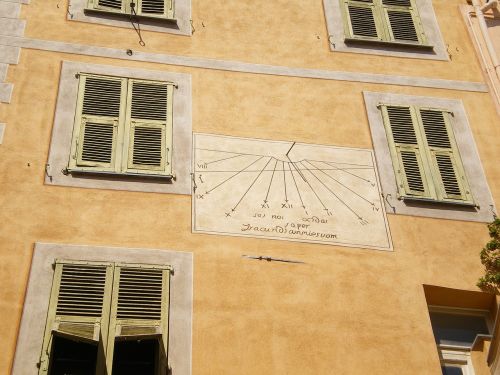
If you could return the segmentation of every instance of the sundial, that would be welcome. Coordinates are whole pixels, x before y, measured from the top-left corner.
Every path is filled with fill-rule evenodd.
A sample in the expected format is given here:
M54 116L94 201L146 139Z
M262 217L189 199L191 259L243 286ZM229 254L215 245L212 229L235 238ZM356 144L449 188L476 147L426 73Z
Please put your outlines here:
M197 232L339 245L387 250L392 250L391 241L372 150L259 139L242 138L207 134L194 134L193 199L193 231Z

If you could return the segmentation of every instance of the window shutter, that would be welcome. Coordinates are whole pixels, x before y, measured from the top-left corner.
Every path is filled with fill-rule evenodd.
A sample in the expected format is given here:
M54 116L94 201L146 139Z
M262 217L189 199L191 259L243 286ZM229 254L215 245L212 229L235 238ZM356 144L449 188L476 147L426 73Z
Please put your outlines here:
M107 367L112 369L114 340L158 338L162 350L164 367L167 363L168 326L170 274L171 267L165 266L156 266L121 264L115 265L109 340L107 354Z
M356 0L358 1L349 0L345 2L345 6L349 30L348 34L349 34L351 38L373 40L381 40L380 36L381 34L378 30L376 21L377 17L376 9L373 0Z
M130 80L127 114L127 131L125 141L128 146L125 158L127 172L138 173L163 174L167 175L172 174L172 98L173 88L172 84L147 81Z
M105 350L108 327L111 297L112 277L112 265L107 263L96 263L65 261L56 261L54 275L42 349L39 374L47 374L49 370L49 361L53 334L73 340L84 341L98 345L101 336ZM98 359L98 364L103 363L104 359L101 355Z
M140 5L139 14L144 15L168 18L173 18L173 0L141 0Z
M382 5L384 9L386 22L388 30L388 37L390 41L408 43L423 44L424 38L420 21L416 8L412 6L411 0L382 0Z
M94 0L95 2L95 6L94 7L95 9L106 10L117 12L122 12L124 11L124 7L123 0Z
M406 106L382 106L384 121L398 186L398 191L401 196L431 198L433 194L427 176L431 174L426 171L425 162L425 154L419 141L419 135L418 130L415 126L416 120L410 107Z
M419 112L425 136L434 177L438 186L439 199L464 201L472 203L472 198L460 157L449 122L449 113L440 110L421 108Z
M80 75L80 83L79 100L77 107L75 143L76 155L71 159L76 158L76 162L70 162L70 166L85 167L92 167L97 170L114 170L118 145L119 131L119 126L122 115L121 104L124 98L124 79L99 76Z

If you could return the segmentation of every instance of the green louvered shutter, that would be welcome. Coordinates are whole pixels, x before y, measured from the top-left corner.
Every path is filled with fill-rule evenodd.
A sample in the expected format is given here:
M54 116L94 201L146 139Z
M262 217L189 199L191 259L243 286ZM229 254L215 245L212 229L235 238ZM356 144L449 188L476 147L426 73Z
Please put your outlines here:
M139 9L138 14L156 17L169 18L173 18L173 0L140 0L139 5Z
M49 373L53 336L57 335L72 340L88 342L97 346L102 339L102 350L97 350L97 368L102 367L105 361L104 354L107 344L108 329L110 309L113 268L112 264L104 263L69 261L56 261L43 343L39 373L44 375Z
M114 280L107 359L107 367L112 369L114 344L115 340L139 339L158 339L161 350L161 357L160 365L165 369L167 368L169 308L170 290L170 266L135 265L129 264L115 264Z
M93 8L96 9L114 12L118 12L121 13L125 11L125 5L123 0L91 0L89 1L93 1Z
M122 131L121 126L123 115L122 104L125 100L125 92L126 86L125 79L102 76L98 76L81 74L75 124L72 158L70 160L70 169L75 168L109 171L115 171L119 162L117 158L119 145L118 140Z
M382 40L381 36L384 30L379 30L378 13L374 1L376 0L348 0L344 2L344 7L347 20L347 34L350 38L368 40Z
M472 204L473 200L461 160L458 149L455 142L450 122L450 113L445 111L427 108L420 108L419 114L428 151L428 155L433 173L435 184L438 188L438 200L460 201Z
M382 5L386 25L387 33L386 39L389 41L404 43L422 44L425 42L425 38L418 13L411 0L382 0Z
M124 159L126 171L130 173L143 173L163 175L172 175L172 101L173 87L171 83L136 80L129 80L127 118L125 140L126 147Z
M431 174L426 165L425 150L422 146L418 129L415 125L417 122L415 115L411 108L407 106L382 106L382 111L390 150L397 181L399 194L404 197L433 198L435 194L430 183Z

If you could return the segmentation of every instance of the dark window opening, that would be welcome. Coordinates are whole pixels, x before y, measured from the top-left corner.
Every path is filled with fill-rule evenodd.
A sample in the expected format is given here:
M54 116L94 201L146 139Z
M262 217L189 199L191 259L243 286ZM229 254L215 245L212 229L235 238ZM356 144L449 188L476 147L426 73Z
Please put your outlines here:
M444 313L432 312L430 314L432 327L436 341L440 345L452 345L470 347L478 334L489 334L488 328L484 317L480 316L465 315Z
M460 366L450 365L443 365L442 368L443 375L463 375L463 372Z
M116 341L115 343L113 359L113 375L157 375L159 347L158 340L131 340L129 341Z
M52 357L49 375L95 375L97 359L97 346L87 343L79 342L56 336L53 336Z

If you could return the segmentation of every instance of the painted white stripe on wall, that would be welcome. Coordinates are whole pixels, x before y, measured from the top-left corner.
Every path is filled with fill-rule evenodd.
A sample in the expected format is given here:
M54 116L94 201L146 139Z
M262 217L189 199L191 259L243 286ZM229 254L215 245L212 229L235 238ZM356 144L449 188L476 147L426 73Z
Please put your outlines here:
M4 133L5 129L5 125L4 123L0 123L0 144L4 143L3 142Z
M170 65L238 72L306 78L358 82L405 86L434 88L478 92L488 92L486 83L449 80L431 78L402 76L355 72L336 71L257 64L225 60L139 52L134 52L133 56L128 56L125 50L53 41L49 41L30 38L20 38L8 36L0 36L0 44L15 46L24 48L48 51L127 60L149 62Z
M6 64L0 63L0 82L4 82L6 78L8 69L8 67L10 65Z
M29 4L30 2L30 0L0 0L0 2L9 2L23 4Z
M0 18L0 34L4 35L21 36L24 34L25 24L26 26L26 21L17 19L7 18Z
M13 85L10 83L0 83L0 102L6 103L10 103L13 89Z
M21 4L12 2L1 1L3 2L0 2L0 17L7 18L11 18L15 19L19 17L20 13Z
M20 48L15 46L4 45L0 45L0 63L11 64L18 64L19 59L20 55Z

